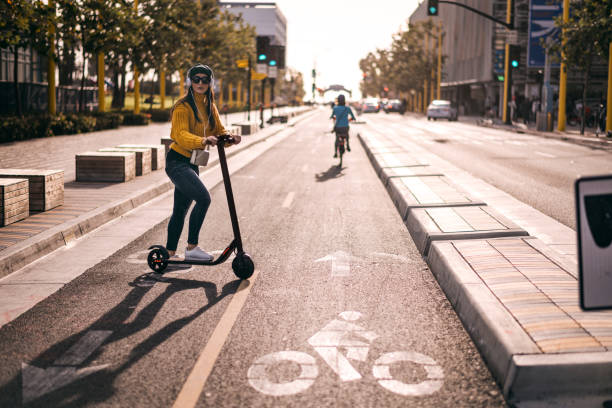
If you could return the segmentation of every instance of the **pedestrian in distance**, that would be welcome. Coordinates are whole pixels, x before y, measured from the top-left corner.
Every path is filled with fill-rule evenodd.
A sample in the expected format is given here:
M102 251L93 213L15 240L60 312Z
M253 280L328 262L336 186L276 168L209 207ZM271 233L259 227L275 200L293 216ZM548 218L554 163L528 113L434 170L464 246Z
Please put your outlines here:
M213 257L198 247L199 234L211 201L210 195L199 176L199 166L191 159L208 146L215 146L218 140L216 136L224 135L228 133L222 124L214 102L213 81L213 70L206 65L198 64L188 70L186 83L187 95L178 100L172 109L171 137L173 141L166 158L166 173L175 186L173 211L169 222L166 248L171 257L175 256L187 212L194 200L195 205L191 213L189 221L187 247L185 251L185 260L210 261ZM232 139L234 144L240 143L240 136L234 135Z

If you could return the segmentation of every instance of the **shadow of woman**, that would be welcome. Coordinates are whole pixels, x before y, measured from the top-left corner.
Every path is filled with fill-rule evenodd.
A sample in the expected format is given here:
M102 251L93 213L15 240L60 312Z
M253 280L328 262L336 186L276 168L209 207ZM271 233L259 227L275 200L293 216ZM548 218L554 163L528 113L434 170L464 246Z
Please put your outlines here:
M344 176L343 172L342 171L345 167L340 168L340 167L336 165L332 165L329 169L324 172L315 174L316 183L317 182L324 182L329 180L338 178Z
M7 397L12 394L10 405L4 405L5 398L0 398L0 406L17 406L22 405L48 407L79 407L106 400L114 395L114 382L121 374L190 323L203 314L227 296L236 293L242 280L234 280L224 285L220 294L217 293L217 286L213 283L187 279L167 278L158 284L167 284L166 289L148 304L129 322L135 308L154 285L145 284L152 274L144 274L129 283L132 288L125 298L88 327L55 344L29 363L36 367L48 367L89 331L112 331L112 334L100 345L105 345L122 340L148 327L166 302L175 294L185 290L203 289L208 302L192 313L181 318L170 322L138 344L133 347L127 360L114 369L105 369L79 378L75 381L55 389L36 388L25 391L25 381L21 382L18 375L0 389L0 395ZM85 365L100 355L100 346L81 365Z

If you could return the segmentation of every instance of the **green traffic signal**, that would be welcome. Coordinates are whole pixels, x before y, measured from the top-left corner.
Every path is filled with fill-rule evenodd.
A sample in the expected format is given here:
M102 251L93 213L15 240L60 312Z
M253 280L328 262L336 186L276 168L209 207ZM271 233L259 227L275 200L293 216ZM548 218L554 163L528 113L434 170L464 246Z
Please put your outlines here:
M263 61L267 59L267 56L265 54L261 54L258 56L258 60L261 61Z
M428 16L437 16L438 14L439 7L438 6L438 0L428 0L427 8L427 12Z
M517 60L513 60L512 59L511 64L513 68L517 68L519 66L519 62Z
M270 66L276 66L277 64L278 63L274 60L271 60L269 63Z

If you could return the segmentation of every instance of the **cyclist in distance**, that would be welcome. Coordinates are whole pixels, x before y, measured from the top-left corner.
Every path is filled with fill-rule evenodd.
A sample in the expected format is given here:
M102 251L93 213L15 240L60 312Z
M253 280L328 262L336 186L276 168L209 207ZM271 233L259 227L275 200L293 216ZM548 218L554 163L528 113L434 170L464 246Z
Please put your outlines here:
M339 137L345 137L348 151L350 152L349 135L349 114L353 121L356 120L351 108L347 106L346 107L345 96L341 94L338 97L338 101L337 105L333 107L330 118L335 120L334 131L336 135L334 154L333 158L336 158L338 154Z

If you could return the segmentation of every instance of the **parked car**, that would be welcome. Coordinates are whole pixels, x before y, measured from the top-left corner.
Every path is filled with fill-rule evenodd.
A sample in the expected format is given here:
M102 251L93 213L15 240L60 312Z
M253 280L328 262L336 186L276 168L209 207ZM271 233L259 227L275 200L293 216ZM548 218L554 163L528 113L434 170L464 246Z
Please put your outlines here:
M362 113L374 112L377 113L380 111L380 105L377 99L372 98L372 99L365 99L362 105Z
M442 118L448 119L450 121L456 121L458 118L457 108L448 100L433 100L427 109L427 120Z
M384 107L384 109L385 113L394 112L401 112L402 108L402 103L400 100L396 99L390 99Z

